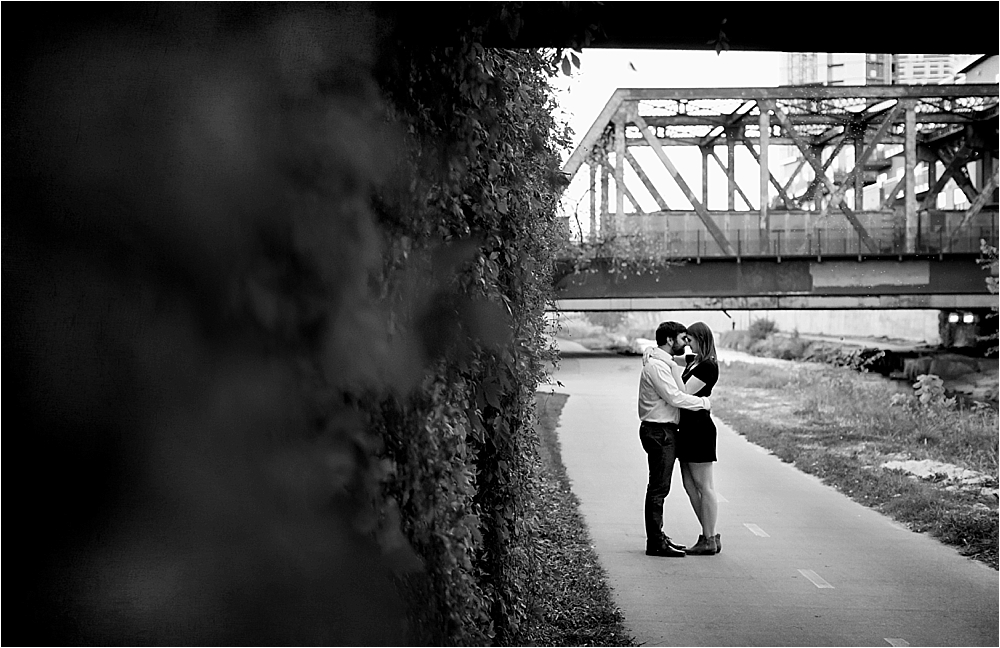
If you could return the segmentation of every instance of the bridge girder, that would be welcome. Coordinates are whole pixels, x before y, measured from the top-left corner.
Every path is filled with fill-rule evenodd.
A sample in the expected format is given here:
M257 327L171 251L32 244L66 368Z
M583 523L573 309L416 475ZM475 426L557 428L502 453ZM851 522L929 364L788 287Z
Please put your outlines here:
M772 241L771 216L775 209L813 212L817 223L829 222L828 214L840 214L868 252L877 253L879 244L865 226L877 212L893 209L895 227L905 232L905 253L921 252L921 234L937 204L937 197L951 180L964 192L969 205L944 236L948 241L963 236L981 212L995 213L997 200L997 160L998 85L884 86L855 86L695 89L617 89L562 169L571 179L583 165L596 166L602 173L601 214L594 213L598 201L591 199L591 237L608 236L629 216L659 213L670 219L672 213L652 179L652 168L643 169L629 149L640 147L651 149L690 204L705 235L723 257L737 254L731 236L707 207L709 159L713 159L726 176L729 213L737 209L735 197L739 195L748 212L758 214L757 239L765 252ZM703 158L700 199L691 187L695 187L671 161L667 147L699 147ZM755 208L737 179L735 149L746 147L759 166L758 204ZM769 147L794 146L801 161L788 177L779 180L769 166ZM642 211L636 188L626 187L626 159L658 206L654 213ZM853 165L845 169L830 165L845 146L854 149ZM863 188L879 182L878 204L865 209ZM928 187L918 192L916 174L918 163L927 167ZM901 173L894 181L880 182L877 174L895 165ZM714 150L724 146L729 155L725 164ZM606 195L610 186L615 188L614 212ZM797 181L809 184L797 195L791 189ZM811 170L812 178L803 180L803 169ZM634 211L625 212L626 196ZM969 172L973 162L979 163L974 173ZM937 176L939 162L945 171ZM599 191L592 180L590 191Z
M557 274L555 308L567 311L679 310L902 309L984 309L996 306L996 295L990 293L974 255L964 254L942 258L912 257L900 261L892 258L858 259L847 256L780 259L768 258L744 259L740 262L717 258L670 265L641 274L622 275L613 271L613 263L597 262L586 272Z

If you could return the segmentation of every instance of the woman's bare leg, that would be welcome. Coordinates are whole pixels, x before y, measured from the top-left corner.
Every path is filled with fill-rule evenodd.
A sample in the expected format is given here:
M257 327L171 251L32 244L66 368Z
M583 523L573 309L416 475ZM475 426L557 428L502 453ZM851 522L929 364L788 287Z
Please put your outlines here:
M717 518L717 500L714 488L713 462L682 463L682 472L686 468L695 489L698 493L700 510L695 509L702 527L703 535L707 538L714 537ZM686 478L684 483L686 490L688 486Z
M683 485L691 503L693 509L700 524L704 527L704 523L702 519L702 499L701 494L693 477L690 468L690 463L681 461L680 465L682 476Z

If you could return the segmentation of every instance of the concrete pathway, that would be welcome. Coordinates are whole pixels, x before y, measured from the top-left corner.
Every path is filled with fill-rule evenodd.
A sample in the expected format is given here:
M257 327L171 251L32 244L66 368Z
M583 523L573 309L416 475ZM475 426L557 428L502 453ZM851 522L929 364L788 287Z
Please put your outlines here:
M600 559L630 631L642 645L685 646L998 646L998 573L921 534L914 533L855 502L745 440L721 423L716 483L720 498L718 531L723 539L723 552L712 557L656 558L645 556L642 508L647 468L639 440L635 400L641 359L636 357L565 354L555 378L564 384L555 391L569 394L558 428L564 461ZM690 545L696 540L700 529L684 493L677 467L665 512L665 531L678 542Z

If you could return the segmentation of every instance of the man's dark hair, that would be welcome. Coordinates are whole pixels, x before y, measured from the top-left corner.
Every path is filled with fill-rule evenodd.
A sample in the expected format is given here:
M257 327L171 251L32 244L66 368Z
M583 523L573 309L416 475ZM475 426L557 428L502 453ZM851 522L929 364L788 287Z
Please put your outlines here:
M669 321L660 323L657 329L655 335L657 346L662 346L666 343L668 338L672 338L676 339L680 334L686 333L686 327L678 322L672 321Z

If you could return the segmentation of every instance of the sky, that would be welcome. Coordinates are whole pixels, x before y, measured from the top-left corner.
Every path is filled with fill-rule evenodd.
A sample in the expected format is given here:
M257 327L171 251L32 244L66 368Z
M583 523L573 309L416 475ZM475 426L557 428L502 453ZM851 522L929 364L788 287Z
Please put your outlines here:
M559 109L556 116L565 120L574 132L572 149L565 152L565 158L575 149L616 88L776 87L779 83L780 52L741 52L725 51L721 53L696 51L586 49L580 56L581 66L568 77L561 76L554 81ZM647 146L632 150L670 206L689 209L689 204ZM686 179L700 195L701 157L697 150L685 150L671 146L667 153ZM757 200L759 181L757 164L746 150L737 149L737 180L752 202ZM572 212L580 201L579 214L586 212L587 172L584 166L564 195L564 212ZM709 177L712 188L709 205L712 209L725 208L726 199L724 177L716 168ZM626 164L626 183L645 210L655 210L655 203Z

